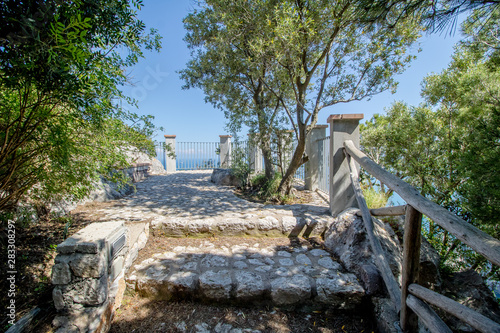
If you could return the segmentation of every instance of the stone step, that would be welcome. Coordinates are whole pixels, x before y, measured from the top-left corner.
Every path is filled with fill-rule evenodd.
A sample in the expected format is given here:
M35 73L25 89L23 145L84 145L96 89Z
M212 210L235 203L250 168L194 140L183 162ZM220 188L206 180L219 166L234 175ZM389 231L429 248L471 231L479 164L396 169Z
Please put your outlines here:
M153 229L161 230L162 234L167 237L211 236L223 235L224 236L258 236L280 237L284 236L297 237L303 232L307 232L307 237L321 235L327 228L331 221L331 217L327 215L310 217L281 216L269 215L264 212L225 215L216 217L198 217L188 216L184 217L174 216L171 217L167 216L155 217L151 223Z
M180 246L168 252L158 253L134 267L126 278L127 286L145 297L167 300L174 299L191 299L214 302L271 304L281 306L309 304L322 304L342 309L353 309L360 304L365 293L354 274L344 272L340 264L333 260L329 253L321 249L311 249L304 246L286 250L278 248L254 246L246 244L235 245L230 248L224 246L218 247L208 241L204 241L200 247Z

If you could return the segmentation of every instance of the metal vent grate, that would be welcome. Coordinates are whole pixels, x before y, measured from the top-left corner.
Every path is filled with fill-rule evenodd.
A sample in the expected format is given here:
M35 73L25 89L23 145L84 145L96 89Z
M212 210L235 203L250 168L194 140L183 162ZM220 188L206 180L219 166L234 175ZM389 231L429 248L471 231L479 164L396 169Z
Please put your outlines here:
M125 233L124 233L111 243L110 256L113 259L120 251L124 246L126 242L126 237Z

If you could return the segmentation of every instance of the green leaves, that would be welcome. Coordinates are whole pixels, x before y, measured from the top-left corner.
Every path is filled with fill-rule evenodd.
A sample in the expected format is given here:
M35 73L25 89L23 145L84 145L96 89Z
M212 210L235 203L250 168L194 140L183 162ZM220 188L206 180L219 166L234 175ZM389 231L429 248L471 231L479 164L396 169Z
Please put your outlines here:
M447 208L497 238L500 236L500 173L498 169L500 161L500 65L496 59L498 50L491 37L500 25L500 15L489 13L490 21L478 21L479 15L476 11L464 24L464 29L469 35L456 46L456 51L448 68L437 74L429 75L424 79L422 95L427 103L417 107L412 107L400 102L395 103L387 110L387 114L376 116L362 127L362 144L365 150L381 164L420 190L424 195ZM448 251L455 239L429 221L428 238L439 251L448 258L456 270L472 266L482 273L490 274L491 267L481 258L463 246L458 246L453 254Z
M153 151L150 137L154 128L151 117L141 117L118 106L117 99L133 104L133 100L123 95L120 89L128 80L125 69L135 64L143 56L143 49L158 50L161 46L161 38L155 29L146 34L144 22L138 20L135 8L142 7L142 1L111 0L107 1L46 1L40 2L7 0L2 3L0 14L4 21L0 28L0 94L4 97L0 104L0 210L10 209L30 190L30 197L39 200L55 200L63 198L82 198L92 187L99 174L106 175L110 169L122 167L127 164L123 148L134 146L149 154Z

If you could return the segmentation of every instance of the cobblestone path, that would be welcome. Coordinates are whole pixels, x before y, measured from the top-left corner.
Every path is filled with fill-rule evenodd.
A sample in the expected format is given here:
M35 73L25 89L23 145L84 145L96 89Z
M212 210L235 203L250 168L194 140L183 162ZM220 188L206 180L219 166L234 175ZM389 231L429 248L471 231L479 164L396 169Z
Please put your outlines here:
M308 246L301 246L284 248L260 245L257 237L267 236L280 237L320 235L332 220L326 202L315 193L311 193L312 200L306 204L273 206L250 202L235 196L233 188L217 186L210 182L211 171L188 171L164 175L152 176L137 184L136 193L86 212L86 217L98 221L123 221L130 224L148 221L155 234L170 237L207 237L196 245L179 246L155 253L149 258L132 266L126 276L127 288L134 290L143 296L158 299L189 299L237 304L242 303L268 304L284 306L292 306L304 304L321 304L340 309L353 309L363 301L364 290L354 275L346 271L324 250ZM213 236L246 236L249 242L226 246L210 241Z

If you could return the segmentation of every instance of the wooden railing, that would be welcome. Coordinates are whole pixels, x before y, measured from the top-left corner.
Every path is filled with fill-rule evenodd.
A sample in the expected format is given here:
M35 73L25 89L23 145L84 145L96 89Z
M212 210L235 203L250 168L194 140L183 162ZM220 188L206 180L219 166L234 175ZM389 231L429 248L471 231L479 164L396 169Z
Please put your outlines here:
M385 170L370 159L354 145L353 141L347 140L344 143L344 151L348 160L352 184L376 262L396 310L400 315L400 324L403 331L408 332L416 332L418 328L417 320L412 313L416 314L431 332L452 332L448 327L429 305L433 305L453 315L481 332L500 332L500 324L453 300L421 286L417 284L420 259L421 229L422 213L474 250L496 265L500 267L500 241L483 232L447 210L422 196L415 188ZM403 243L403 257L401 289L385 259L380 242L373 230L372 215L376 216L399 215L405 215ZM391 207L369 210L362 193L358 178L358 172L355 161L359 163L365 170L400 196L408 204L405 206Z

